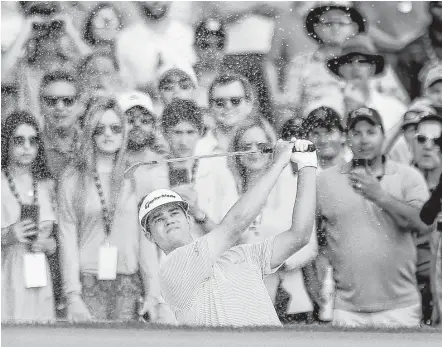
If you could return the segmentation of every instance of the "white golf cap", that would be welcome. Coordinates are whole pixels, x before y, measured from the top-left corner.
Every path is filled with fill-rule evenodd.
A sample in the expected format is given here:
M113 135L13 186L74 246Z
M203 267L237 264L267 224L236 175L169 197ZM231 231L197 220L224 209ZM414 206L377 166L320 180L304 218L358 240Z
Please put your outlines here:
M118 94L117 99L121 109L125 112L132 108L136 106L140 106L144 108L154 115L156 115L153 105L152 99L147 94L137 91L133 91L131 92L127 92Z
M172 203L177 204L185 211L187 212L188 208L188 203L183 200L180 195L171 190L165 189L157 189L151 193L146 196L143 200L139 208L139 216L138 214L140 224L144 228L144 223L146 219L152 211L161 206Z
M172 64L165 64L161 66L158 70L157 78L158 86L164 78L169 74L175 72L179 72L183 73L188 76L193 83L196 89L198 86L198 82L196 74L193 68L190 64L185 64L183 63L179 64L176 63Z

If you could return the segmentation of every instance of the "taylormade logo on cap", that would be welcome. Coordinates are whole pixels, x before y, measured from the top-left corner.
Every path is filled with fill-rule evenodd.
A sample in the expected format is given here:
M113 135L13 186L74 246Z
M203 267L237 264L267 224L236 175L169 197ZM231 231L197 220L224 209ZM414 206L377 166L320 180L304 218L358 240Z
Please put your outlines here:
M176 193L170 190L166 189L158 189L149 194L143 199L139 209L139 216L138 214L140 224L144 228L143 224L145 219L152 211L161 206L172 203L177 204L185 211L189 210L188 209L188 204Z
M146 202L145 207L147 209L149 208L151 204L152 204L159 199L164 198L176 198L176 196L174 195L163 194L163 195L155 197L151 200Z

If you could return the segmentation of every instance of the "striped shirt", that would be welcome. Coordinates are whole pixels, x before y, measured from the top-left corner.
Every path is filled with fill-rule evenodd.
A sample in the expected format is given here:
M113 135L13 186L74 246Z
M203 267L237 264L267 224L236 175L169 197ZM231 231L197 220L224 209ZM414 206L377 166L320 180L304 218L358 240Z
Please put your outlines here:
M165 301L169 304L180 324L202 326L282 326L279 320L263 280L264 275L268 275L278 269L271 269L270 263L272 255L274 237L261 243L236 246L224 252L214 265L211 264L210 252L206 235L187 245L175 250L167 256L161 267L160 274L161 287Z

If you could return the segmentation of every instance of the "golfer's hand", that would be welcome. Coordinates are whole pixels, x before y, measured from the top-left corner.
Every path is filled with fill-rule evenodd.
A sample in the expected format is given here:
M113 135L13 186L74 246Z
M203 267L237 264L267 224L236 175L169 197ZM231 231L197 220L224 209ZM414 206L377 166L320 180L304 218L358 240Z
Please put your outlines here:
M75 323L90 321L92 320L92 318L87 308L82 299L80 299L71 303L70 303L67 309L67 319Z
M274 163L279 163L283 165L285 167L290 162L290 158L292 153L293 144L288 141L285 141L281 139L277 141L274 151Z
M305 167L312 167L317 168L317 156L316 151L312 152L308 152L309 145L312 145L312 142L305 140L299 140L292 138L291 142L294 142L293 148L295 149L295 152L291 153L291 161L297 164L298 170L300 170Z

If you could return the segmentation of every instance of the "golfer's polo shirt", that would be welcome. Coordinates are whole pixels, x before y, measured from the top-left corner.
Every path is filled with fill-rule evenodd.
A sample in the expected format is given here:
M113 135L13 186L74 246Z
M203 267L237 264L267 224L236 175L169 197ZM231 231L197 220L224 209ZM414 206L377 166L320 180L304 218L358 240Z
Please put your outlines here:
M319 212L325 219L327 234L327 251L333 267L336 286L335 308L351 311L374 312L411 306L419 303L419 294L416 281L416 249L411 231L401 229L387 212L354 191L349 182L350 162L324 170L318 177L317 204ZM388 160L385 164L385 173L380 182L382 188L396 199L419 209L428 198L429 193L423 176L414 168Z
M207 235L190 244L179 248L169 254L161 266L160 279L163 296L174 312L179 323L187 325L210 326L281 326L267 290L263 281L263 276L275 272L270 267L274 238L269 238L264 243L235 246L227 251L212 266L208 248Z

